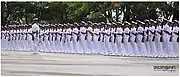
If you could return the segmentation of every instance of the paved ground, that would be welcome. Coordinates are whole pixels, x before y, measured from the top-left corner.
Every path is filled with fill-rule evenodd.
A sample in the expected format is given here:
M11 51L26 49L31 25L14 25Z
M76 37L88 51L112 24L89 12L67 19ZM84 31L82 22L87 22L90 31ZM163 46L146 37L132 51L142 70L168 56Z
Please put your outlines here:
M74 76L85 76L83 75L89 76L100 75L107 76L112 75L112 76L116 75L121 76L143 75L144 76L151 75L155 75L159 76L159 75L163 76L167 75L170 76L179 75L179 70L173 71L172 72L168 71L155 71L153 70L153 66L158 65L174 65L179 69L178 64L179 66L178 59L176 58L152 58L132 57L120 57L110 56L90 55L65 54L51 53L41 53L38 55L34 55L30 52L20 52L14 51L12 52L8 52L8 54L1 54L1 75L5 76L10 75L14 75L12 76L19 75L33 76L36 75L56 75L63 76L61 75Z

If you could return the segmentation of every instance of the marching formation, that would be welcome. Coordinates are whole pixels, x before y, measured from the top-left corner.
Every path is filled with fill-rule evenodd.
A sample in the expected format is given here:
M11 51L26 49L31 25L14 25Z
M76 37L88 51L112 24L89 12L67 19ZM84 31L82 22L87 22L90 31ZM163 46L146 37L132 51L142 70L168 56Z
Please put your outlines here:
M82 54L94 54L109 55L128 56L132 56L155 57L178 57L179 55L179 24L177 20L175 20L171 22L165 19L163 21L159 20L151 20L153 19L147 20L147 18L144 22L137 20L138 21L133 21L130 23L126 21L122 23L118 22L114 23L103 23L105 22L97 23L93 23L89 21L85 22L69 24L70 23L64 24L45 25L43 24L39 25L39 28L36 23L31 26L36 26L38 27L32 28L33 27L27 25L21 26L6 27L2 27L1 36L1 49L12 50L34 51L41 52L57 52L61 53Z

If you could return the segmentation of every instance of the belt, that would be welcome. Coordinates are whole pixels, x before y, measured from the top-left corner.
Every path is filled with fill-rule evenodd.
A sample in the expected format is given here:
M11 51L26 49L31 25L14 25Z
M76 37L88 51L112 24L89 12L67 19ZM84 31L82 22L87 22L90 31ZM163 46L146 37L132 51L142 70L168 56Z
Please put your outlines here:
M38 31L34 32L32 30L32 33L38 33Z
M122 35L124 34L117 33L117 35Z
M98 36L100 34L93 33Z
M145 34L141 33L137 33L143 36Z
M86 34L87 33L81 32L82 34Z

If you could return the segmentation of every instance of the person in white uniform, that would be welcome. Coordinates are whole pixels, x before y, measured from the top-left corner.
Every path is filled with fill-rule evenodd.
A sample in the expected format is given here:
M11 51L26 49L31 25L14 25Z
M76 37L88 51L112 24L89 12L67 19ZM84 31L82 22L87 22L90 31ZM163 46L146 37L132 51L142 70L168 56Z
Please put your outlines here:
M79 38L78 33L79 35L79 28L78 30L79 24L75 23L74 22L74 26L72 32L72 38L73 46L74 50L73 48L73 53L77 53L80 54L84 52L80 51L79 47L80 49L79 42Z
M172 35L171 30L168 24L167 19L164 19L163 24L163 48L166 55L164 56L166 57L170 57L172 55L168 54L171 52L170 48L171 50L170 45L170 40L169 42L170 39L171 33Z
M33 54L38 54L39 48L38 44L39 42L39 34L40 30L39 25L36 24L38 23L34 23L32 26L32 30L33 42L33 52L34 50ZM35 20L37 20L36 18Z
M125 50L124 45L122 41L124 40L122 40L123 38L123 31L122 26L123 28L122 23L118 22L117 23L117 29L115 33L116 33L116 37L115 41L116 43L116 47L117 55L123 56L124 54L125 56Z
M80 27L80 34L79 32L80 35L79 36L80 40L79 40L81 48L81 51L84 53L82 54L86 54L87 50L86 47L87 49L86 44L87 42L85 40L86 34L86 30L85 26L87 25L83 20L82 23Z
M108 26L105 27L104 38L105 51L104 55L109 55L111 50L109 42L110 40L110 35L111 37L110 32L111 27L110 29L111 23L107 23L106 25Z
M111 42L110 40L111 49L110 53L112 53L109 55L117 55L117 53L115 49L115 38L116 26L117 24L116 23L112 23L111 28L111 40L110 38Z
M62 33L62 24L59 24L57 32L57 52L62 52L62 45L61 41Z
M99 46L100 45L101 46L100 51L100 55L103 55L105 51L104 42L104 35L105 27L105 23L103 22L100 23L100 29L99 27L100 31Z
M146 47L143 40L145 39L143 39L144 35L144 32L143 34L144 30L142 26L144 23L140 21L136 21L138 22L137 34L138 32L137 37L137 42L138 50L140 54L139 56L146 56L147 55L146 52L147 52Z
M174 53L175 54L174 57L178 57L179 55L179 22L176 20L174 20L173 30L172 37L173 35L172 40L172 44L173 50L172 50Z
M99 52L99 47L100 49L98 39L99 39L100 31L98 28L98 24L96 23L94 23L93 28L94 28L93 31L93 42L92 40L93 44L93 52L94 54L98 54Z
M88 26L86 26L87 30L87 34L85 40L86 38L87 44L87 51L88 53L86 54L92 54L93 52L92 48L93 50L93 43L92 42L93 38L92 40L93 36L92 30L93 31L92 25L93 25L91 21L86 22L88 23Z
M150 19L150 23L151 21L149 29L148 40L150 47L149 51L150 50L149 56L152 57L159 57L160 55L157 50L156 48L155 39L155 24L156 22L154 20Z
M126 51L125 51L127 55L125 56L132 56L133 55L132 52L132 47L130 41L130 31L129 27L130 23L126 21L124 23L124 28L125 26L124 30L123 41L125 48Z
M175 35L174 31L173 27L174 28L173 24L174 26L174 23L170 21L169 20L168 24L172 29L171 28L172 32L172 33L170 37L169 44L170 51L169 52L170 57L175 57L176 55L175 50L177 49L175 47L177 46L173 47L173 45L175 40L173 39L177 39L176 35ZM176 30L175 29L175 31L176 31ZM175 37L174 38L174 36L175 36Z
M144 27L144 35L143 40L144 38L144 43L146 47L147 53L146 51L147 55L148 56L152 54L151 52L150 45L148 39L149 41L149 35L150 37L149 33L150 35L150 29L149 31L150 27L149 28L150 24L150 21L146 19L143 21L145 21L145 25L143 25Z
M131 36L130 41L130 42L132 46L133 52L132 50L133 56L138 56L139 55L138 50L137 44L135 40L136 40L137 32L136 30L137 24L136 22L132 21L131 27L130 38Z

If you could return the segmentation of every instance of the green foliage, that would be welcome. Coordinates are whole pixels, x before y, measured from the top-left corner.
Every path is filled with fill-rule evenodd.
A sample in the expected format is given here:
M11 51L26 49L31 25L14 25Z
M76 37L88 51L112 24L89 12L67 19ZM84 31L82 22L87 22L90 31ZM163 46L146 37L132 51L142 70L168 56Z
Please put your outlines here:
M121 15L121 18L124 13L123 20L124 21L128 21L135 20L140 19L138 20L151 19L156 19L161 16L163 16L168 19L173 15L173 19L174 19L178 20L179 14L179 2L119 2L115 4L114 2L1 2L1 12L2 10L1 17L2 25L10 24L14 24L14 21L21 23L32 23L33 18L38 18L40 22L41 21L45 21L49 23L55 23L74 22L79 22L83 20L90 20L95 22L99 22L103 21L106 22L106 18L109 22L119 21ZM113 10L115 13L115 18L113 18ZM156 10L159 9L159 11Z

